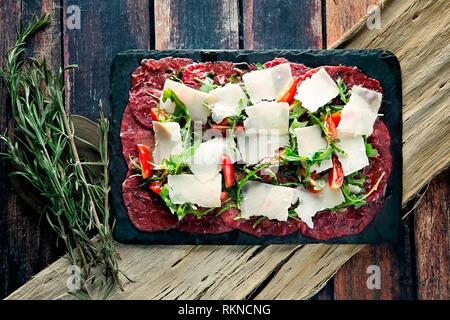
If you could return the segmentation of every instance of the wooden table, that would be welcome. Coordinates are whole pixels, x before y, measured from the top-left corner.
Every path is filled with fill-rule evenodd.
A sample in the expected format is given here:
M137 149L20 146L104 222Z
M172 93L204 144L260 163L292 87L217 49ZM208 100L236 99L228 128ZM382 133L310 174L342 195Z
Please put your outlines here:
M114 54L128 48L159 49L192 48L246 48L250 49L273 48L328 48L366 14L368 6L379 2L375 0L286 0L282 1L256 0L191 1L187 0L118 0L114 1L70 0L15 1L6 0L0 6L0 45L1 63L6 50L13 42L19 25L27 23L33 15L46 10L55 16L51 27L36 37L28 49L29 53L44 57L54 66L62 64L79 64L79 70L65 78L70 89L66 92L66 105L75 113L95 119L97 100L102 99L108 106L109 64ZM320 299L379 299L450 298L449 190L450 173L448 169L435 178L424 192L419 205L413 208L413 203L406 206L404 213L410 213L403 223L403 240L397 245L365 248L348 262L315 298ZM35 212L18 198L7 178L7 165L0 163L0 297L5 297L62 254L61 248L56 247L56 240L51 231ZM366 285L367 267L375 264L382 268L381 290L369 290ZM6 89L0 84L0 131L7 129L10 118ZM72 19L77 12L80 8L81 29L67 27L76 25ZM253 297L267 286L272 279L269 277L257 287ZM274 275L289 259L272 266Z

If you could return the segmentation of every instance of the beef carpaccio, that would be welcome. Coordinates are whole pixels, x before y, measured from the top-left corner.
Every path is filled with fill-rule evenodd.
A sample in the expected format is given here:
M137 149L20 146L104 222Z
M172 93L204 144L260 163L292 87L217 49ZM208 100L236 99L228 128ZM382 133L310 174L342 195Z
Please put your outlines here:
M175 228L183 232L202 234L222 234L236 229L255 236L285 236L298 232L307 237L323 240L360 233L382 209L388 179L391 172L390 135L379 112L383 97L383 90L379 82L352 66L325 66L313 68L281 58L256 64L236 64L226 61L198 63L189 59L168 57L158 60L147 59L133 72L128 104L123 114L120 133L123 154L129 170L122 188L124 203L132 223L139 230L149 232L161 231Z

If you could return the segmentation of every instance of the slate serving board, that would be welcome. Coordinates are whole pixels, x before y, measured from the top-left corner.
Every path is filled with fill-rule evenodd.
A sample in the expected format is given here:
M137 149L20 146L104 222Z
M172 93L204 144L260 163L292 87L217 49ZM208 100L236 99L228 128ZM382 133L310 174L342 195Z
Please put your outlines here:
M111 209L117 221L114 234L117 241L124 243L153 244L236 244L245 245L322 243L377 244L398 241L401 213L402 187L402 91L400 65L394 54L384 50L276 50L265 51L235 50L173 50L158 51L130 50L118 54L114 57L111 67L111 83L110 89L111 111L110 156ZM255 237L237 230L217 235L207 235L186 233L174 229L160 232L141 232L132 225L122 199L122 185L127 172L127 167L122 155L122 149L120 139L120 126L123 112L128 100L128 93L130 89L131 74L139 66L142 59L147 58L159 59L167 56L186 57L199 62L224 60L234 62L263 63L276 57L284 57L293 62L302 63L310 67L325 65L342 65L356 66L371 77L380 81L384 91L384 95L380 113L384 114L383 120L391 133L391 151L393 162L392 172L388 182L385 201L383 209L363 231L355 236L348 236L322 241L303 236L298 232L284 237L272 236Z

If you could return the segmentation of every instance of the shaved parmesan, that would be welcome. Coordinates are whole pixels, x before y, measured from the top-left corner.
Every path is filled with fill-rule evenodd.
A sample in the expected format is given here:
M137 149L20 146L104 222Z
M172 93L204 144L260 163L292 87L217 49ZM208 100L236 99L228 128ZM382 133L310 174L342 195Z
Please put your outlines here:
M226 85L210 91L209 94L216 97L217 101L209 106L212 110L212 118L214 122L219 123L225 118L236 115L237 109L241 100L244 106L247 105L247 97L244 92L241 88L239 84L226 84Z
M277 102L271 102L263 101L248 107L244 110L249 117L244 122L244 126L247 131L255 130L256 131L270 130L272 134L278 134L283 135L288 134L289 128L289 104L285 102L281 103Z
M320 173L329 169L332 168L332 160L330 159L326 160L324 160L319 164L321 165L315 164L311 165L310 170L312 172Z
M208 104L215 103L218 99L212 95L192 88L187 86L182 83L167 79L165 82L163 90L167 89L171 89L186 106L190 113L190 115L193 121L201 121L203 124L207 122L207 118L211 112L208 107L203 104ZM161 95L160 107L170 113L173 113L175 109L175 104L167 98L166 102L162 102L162 97Z
M264 216L270 219L273 219L281 221L287 221L288 217L288 210L292 204L295 189L291 188L273 185L254 181L250 181L245 184L242 191L240 207L241 211L241 217L247 219L253 216Z
M314 155L318 151L326 149L328 145L326 139L322 135L322 131L320 127L316 125L312 125L314 126L310 126L299 128L294 129L297 139L298 150L298 154L303 157L310 157Z
M210 180L204 181L199 180L195 175L185 174L178 175L169 175L168 179L169 197L172 203L177 204L191 203L203 207L208 208L221 207L221 202L220 198L221 192L221 187L222 178L220 174L217 175Z
M373 126L377 117L381 105L382 97L381 93L358 86L353 86L348 104L343 109L341 113L341 118L337 129L338 131L356 135L363 135L370 136L373 130Z
M224 138L216 138L202 143L195 151L194 155L188 160L192 173L201 181L206 181L211 179L219 173L222 169L221 160L222 155L225 154L229 155L233 162L239 159L239 155L236 153L234 141L230 139L230 144Z
M302 104L302 106L312 112L316 111L321 107L328 103L339 94L339 89L336 83L329 75L324 68L320 68L318 72L314 73L310 78L303 80L297 89L297 93L295 99L299 100Z
M155 139L156 143L153 152L153 162L158 165L164 160L170 159L170 156L176 154L180 152L182 148L182 144L180 127L179 123L175 122L167 122L163 123L155 121L152 121L153 128L155 135Z
M292 80L291 68L289 63L284 63L274 67L250 72L243 75L243 80L248 94L252 103L255 104L263 100L274 100L279 97L282 92L288 87Z
M295 210L299 218L304 222L311 228L313 228L313 223L312 219L316 214L318 212L323 210L332 208L340 204L345 201L344 197L342 193L341 189L331 189L326 183L324 187L319 193L313 193L307 190L303 187L299 187L297 190L297 194L299 203L298 207Z
M361 136L351 136L342 134L338 134L339 141L335 144L344 151L347 155L338 154L338 158L342 166L345 176L355 172L369 165L369 161L366 152L364 138Z
M238 148L243 160L246 164L251 165L255 164L266 158L270 158L275 156L278 149L285 146L289 144L289 136L287 135L270 134L259 134L254 132L252 133L244 133L237 136Z

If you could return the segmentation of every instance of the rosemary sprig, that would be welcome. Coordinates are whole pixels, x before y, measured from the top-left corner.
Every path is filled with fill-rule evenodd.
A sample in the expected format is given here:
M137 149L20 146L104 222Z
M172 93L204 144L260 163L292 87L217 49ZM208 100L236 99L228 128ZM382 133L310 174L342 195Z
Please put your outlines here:
M50 15L44 15L32 23L20 33L13 47L8 53L5 68L0 68L0 74L9 92L15 125L15 129L1 136L0 140L6 145L6 152L1 155L12 162L17 169L12 175L20 176L39 192L46 205L42 213L64 243L66 250L66 256L71 264L79 266L81 270L81 286L76 294L85 297L93 297L90 288L93 283L105 288L105 292L109 293L117 286L122 287L119 276L118 257L114 244L109 212L108 151L107 141L109 125L100 106L99 126L101 135L98 149L101 159L96 165L104 166L101 179L92 175L88 166L94 163L82 160L77 149L74 127L70 116L64 109L64 69L60 68L55 74L44 62L31 59L25 64L22 57L26 41L36 32L48 25L51 20ZM94 274L101 273L101 282L94 281Z

